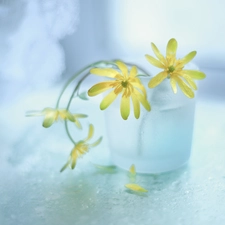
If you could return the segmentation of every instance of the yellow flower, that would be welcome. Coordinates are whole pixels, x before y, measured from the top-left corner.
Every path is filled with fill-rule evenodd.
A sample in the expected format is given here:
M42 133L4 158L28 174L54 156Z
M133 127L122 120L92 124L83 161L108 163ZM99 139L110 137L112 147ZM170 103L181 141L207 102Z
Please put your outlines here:
M159 73L154 77L150 81L148 85L151 89L158 85L166 78L170 78L170 83L174 93L177 93L177 88L176 83L177 83L185 95L190 98L194 98L194 94L193 90L197 90L197 87L193 79L197 79L197 80L205 78L205 74L197 70L184 70L184 66L194 58L197 52L193 51L188 54L182 59L176 59L177 41L173 38L168 41L166 52L166 57L163 56L153 42L151 45L152 49L158 59L156 59L149 55L146 55L147 60L153 65L159 68L163 69L163 71Z
M82 114L73 114L68 111L69 110L63 109L46 108L41 111L32 111L28 112L26 116L44 116L43 127L47 128L51 126L55 121L58 121L58 119L66 120L70 120L70 121L75 123L75 125L79 128L81 128L81 126L78 120L78 118L82 118L87 117L86 115Z
M113 89L102 101L100 105L100 109L103 110L107 108L116 98L120 93L122 96L120 107L121 116L125 120L127 119L130 113L130 97L133 104L135 118L139 119L140 113L140 102L146 110L150 111L150 105L147 100L147 97L145 88L142 84L137 76L137 69L134 65L129 72L127 67L122 61L117 61L116 64L121 71L121 73L114 69L110 68L95 68L91 69L90 73L101 76L112 78L112 80L99 83L91 87L88 91L88 96L94 96L99 94L109 89Z
M75 168L76 164L78 158L83 156L84 154L88 152L90 148L96 146L101 142L102 138L101 136L96 142L95 142L91 144L86 143L92 138L92 137L94 133L94 126L91 124L90 123L88 136L87 138L76 143L70 154L69 160L67 162L62 168L60 171L60 172L64 171L69 165L73 170Z

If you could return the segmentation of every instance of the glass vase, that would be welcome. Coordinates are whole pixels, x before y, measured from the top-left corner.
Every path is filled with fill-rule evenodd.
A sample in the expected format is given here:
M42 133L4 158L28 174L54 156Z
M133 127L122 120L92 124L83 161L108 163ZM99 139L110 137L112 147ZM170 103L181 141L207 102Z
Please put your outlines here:
M108 137L109 148L111 153L112 160L114 164L128 171L130 167L134 163L137 172L142 173L161 173L177 169L186 163L189 159L191 153L195 108L195 99L190 99L186 97L178 87L178 93L174 94L170 85L170 80L166 79L159 85L153 89L148 88L147 86L149 79L143 77L142 81L146 88L147 93L147 97L151 105L151 112L146 111L141 105L141 111L140 118L136 119L133 114L132 104L129 118L127 120L123 120L120 114L120 104L121 96L118 96L116 100L105 111L105 118L106 130Z

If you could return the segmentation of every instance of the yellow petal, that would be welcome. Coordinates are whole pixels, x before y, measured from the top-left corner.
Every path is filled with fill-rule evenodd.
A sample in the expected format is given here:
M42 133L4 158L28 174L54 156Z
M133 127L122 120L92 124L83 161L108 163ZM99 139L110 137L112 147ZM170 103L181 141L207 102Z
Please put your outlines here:
M72 122L75 122L75 118L74 117L71 113L67 111L66 116L66 118Z
M191 77L192 76L187 75L182 73L181 75L187 82L194 90L197 90L197 86Z
M136 82L132 82L132 85L137 88L141 90L145 96L146 98L147 95L146 90L144 86L145 85L140 84L142 83Z
M69 160L61 169L60 172L62 172L69 166L70 162Z
M197 53L196 51L193 51L191 52L184 57L185 58L179 59L182 61L183 65L187 64L189 62L194 58Z
M154 77L152 78L148 84L149 89L150 88L153 88L160 84L166 77L167 79L167 72L165 71L163 71L159 73Z
M43 111L31 110L32 111L27 111L25 116L30 117L37 116L41 116L45 115Z
M127 78L128 74L128 69L126 65L122 62L121 61L117 61L116 63L118 67L121 71L124 77Z
M67 118L67 110L63 109L59 109L58 112L60 118L64 120L65 119Z
M161 62L165 64L165 58L164 57L160 52L154 43L151 43L152 50L153 50L156 56Z
M135 118L138 119L140 116L140 103L134 94L131 94L131 96L133 104Z
M146 59L153 65L159 68L160 68L164 69L165 67L161 62L149 55L145 55Z
M46 113L54 111L57 111L57 109L48 107L46 108L45 108L41 111L46 114Z
M42 110L43 114L48 115L46 114L51 114L55 113L58 114L58 109L52 108L46 108Z
M137 184L126 184L125 187L133 191L138 192L148 192L148 190L144 189L144 188Z
M130 71L130 77L135 77L137 74L137 67L135 66L133 66Z
M111 68L94 68L90 70L90 73L93 74L101 76L104 76L113 78L119 73L118 71Z
M100 105L100 109L103 110L107 108L115 99L117 96L114 91L115 90L111 91L107 96L105 96Z
M183 73L189 75L191 78L199 80L202 79L203 79L207 76L202 72L197 70L183 70Z
M128 97L123 96L121 100L120 109L121 115L124 120L128 120L127 119L130 113L130 98Z
M117 95L122 92L123 88L124 87L120 84L119 84L115 87L114 91L116 95Z
M85 143L84 139L83 141L80 141L78 146L77 144L77 148L76 151L77 149L76 153L76 155L77 153L76 158L80 157L85 154L89 151L89 145Z
M73 115L65 109L61 109L59 110L58 110L60 118L64 120L67 119L71 121L72 122L76 121L75 120Z
M79 141L73 148L71 151L70 155L71 159L77 159L78 155L77 157L77 150L81 144L81 142L84 143L84 141Z
M77 159L73 158L71 164L71 169L74 169L76 165L76 160Z
M89 145L89 147L94 147L100 144L103 138L101 136L97 141Z
M94 133L94 127L91 123L89 126L89 128L88 137L83 141L85 142L92 138Z
M81 123L76 119L74 122L77 127L77 128L82 129Z
M107 82L102 82L98 83L91 87L88 91L88 95L90 96L94 96L99 94L113 87L110 85L114 83L114 81L105 81Z
M74 120L74 122L77 127L77 128L82 129L81 123L79 122L78 118L84 118L89 117L87 115L83 114L73 114Z
M167 57L174 56L175 57L176 56L177 46L177 41L173 38L171 39L170 39L167 45L166 54Z
M139 92L136 90L133 91L133 92L138 100L140 103L141 101L141 103L147 111L150 111L151 109L151 107L149 103L145 97Z
M72 115L76 118L87 118L89 116L85 114L74 114Z
M58 115L58 111L52 110L53 111L48 111L48 113L46 113L44 120L42 126L43 124L43 127L47 128L51 126L55 121L56 120Z
M183 93L189 98L194 98L194 93L190 87L180 78L176 76L174 78L177 82Z
M170 83L173 91L176 95L177 91L176 80L172 77L170 79Z
M136 171L135 166L136 165L132 164L129 170L130 174L134 176L136 175Z

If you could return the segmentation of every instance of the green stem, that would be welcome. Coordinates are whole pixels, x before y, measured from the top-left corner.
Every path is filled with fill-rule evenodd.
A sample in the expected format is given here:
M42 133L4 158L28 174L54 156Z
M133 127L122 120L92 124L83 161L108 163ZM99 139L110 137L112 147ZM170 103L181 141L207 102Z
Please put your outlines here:
M131 66L136 66L138 70L142 70L140 71L144 72L145 75L149 75L147 71L141 67L136 65L134 65L131 63L126 63L126 65Z
M104 64L117 65L112 61L99 61L85 67L79 71L72 77L70 78L63 88L59 96L56 104L56 108L60 107L59 106L60 101L62 96L66 89L72 81L73 81L82 73L86 70L88 69L104 63ZM79 81L76 86L71 95L69 101L67 105L66 110L69 110L71 103L75 94L78 90L82 82L88 77L89 73L89 72L83 76ZM67 120L65 120L65 126L66 132L69 138L74 145L76 144L76 143L72 137L69 131L68 124Z
M66 110L69 110L69 108L73 99L75 93L76 93L80 86L83 81L88 77L89 73L89 72L83 76L78 83L72 93L70 97L69 101L67 105ZM66 119L65 121L65 127L67 134L69 138L73 143L75 145L76 143L72 137L70 133L68 127L68 123Z
M64 86L57 100L56 107L57 109L59 106L59 104L62 96L65 91L72 81L73 81L82 73L86 70L93 67L97 66L99 64L110 64L115 65L115 64L112 60L111 62L109 61L105 61L101 60L103 61L98 61L87 66L83 68L76 73L75 72L74 76L71 77Z
M103 64L116 66L115 61L103 61L103 60L91 64L87 66L80 70L71 77L64 86L57 100L56 107L57 108L59 107L60 101L62 97L62 96L69 85L81 74L86 70L96 66L100 64ZM71 95L67 105L66 110L69 110L69 108L76 92L77 92L82 82L89 76L89 72L83 76L79 81L73 91ZM65 126L66 132L69 138L74 145L76 145L76 143L72 137L69 131L68 125L68 121L66 119L65 121ZM127 63L127 65L132 65L128 63ZM144 72L145 72L142 68L141 70Z

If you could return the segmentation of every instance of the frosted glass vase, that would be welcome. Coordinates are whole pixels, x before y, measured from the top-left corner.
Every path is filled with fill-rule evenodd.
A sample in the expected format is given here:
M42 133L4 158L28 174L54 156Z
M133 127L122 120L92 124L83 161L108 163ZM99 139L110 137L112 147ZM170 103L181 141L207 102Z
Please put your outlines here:
M172 90L168 79L164 80L160 85L153 89L149 89L147 86L149 79L144 78L142 81L146 87L148 98L152 108L150 112L147 112L142 106L141 115L138 120L134 118L132 106L131 104L131 112L127 121L123 120L120 115L120 97L113 102L105 112L106 128L111 156L114 164L128 171L130 167L134 163L137 172L144 173L160 173L170 171L178 168L185 164L189 159L191 151L193 130L195 109L195 100L187 98L178 87L178 93L174 94Z

